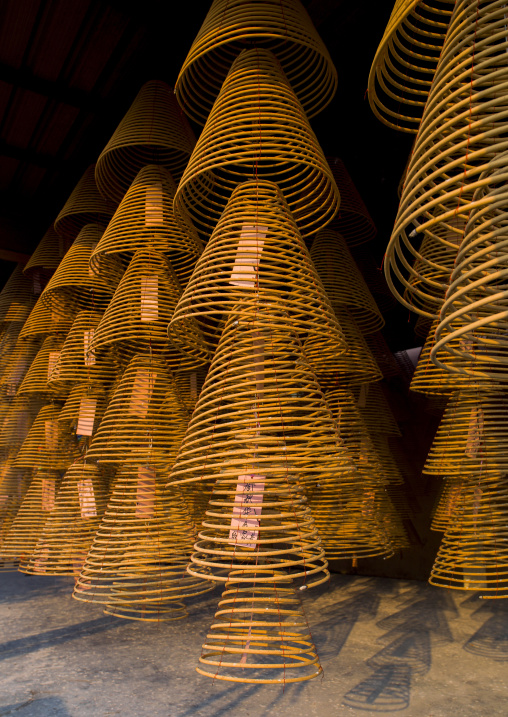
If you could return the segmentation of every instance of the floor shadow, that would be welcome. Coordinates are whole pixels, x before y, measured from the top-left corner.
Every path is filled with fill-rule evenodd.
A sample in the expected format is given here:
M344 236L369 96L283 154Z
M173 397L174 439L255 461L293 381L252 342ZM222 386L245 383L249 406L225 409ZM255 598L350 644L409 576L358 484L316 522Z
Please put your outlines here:
M478 630L464 644L463 649L473 654L489 658L498 661L508 661L508 605L503 601L491 600L487 601L483 600L480 608L476 611L476 615L483 614L490 614L490 616Z
M343 704L358 710L363 710L385 712L391 712L403 710L410 706L411 668L400 665L387 665L380 668L372 675L358 684L344 696Z
M0 706L0 717L34 717L73 717L67 709L63 701L58 696L46 696L48 697L31 698L16 704Z
M218 717L225 712L229 713L240 707L246 701L251 700L259 689L265 685L228 684L223 681L215 680L213 686L213 690L211 694L207 694L200 702L194 704L184 711L179 714L179 717L191 717L210 706L214 711L214 717ZM224 705L219 704L224 699Z

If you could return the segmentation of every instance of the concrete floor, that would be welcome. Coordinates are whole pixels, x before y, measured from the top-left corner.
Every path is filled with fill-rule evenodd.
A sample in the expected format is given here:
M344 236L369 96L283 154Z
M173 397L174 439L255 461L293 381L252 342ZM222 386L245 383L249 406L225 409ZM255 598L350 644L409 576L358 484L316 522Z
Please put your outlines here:
M418 582L334 575L330 585L304 594L306 611L324 671L324 678L285 687L228 684L199 676L194 669L220 593L218 589L195 602L188 620L165 624L146 624L104 616L100 608L77 602L70 597L71 581L63 578L27 577L18 573L0 573L0 717L106 717L117 715L124 717L269 717L328 717L398 713L412 717L506 717L508 713L508 601L482 601L476 594L447 591Z

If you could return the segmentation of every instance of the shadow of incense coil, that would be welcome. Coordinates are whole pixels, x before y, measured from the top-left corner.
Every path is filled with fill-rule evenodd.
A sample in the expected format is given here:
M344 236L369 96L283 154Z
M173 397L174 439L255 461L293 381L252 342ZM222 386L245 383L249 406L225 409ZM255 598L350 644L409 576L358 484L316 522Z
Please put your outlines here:
M4 370L0 378L0 390L2 395L9 397L14 396L23 380L35 357L41 347L41 343L40 339L36 337L35 339L18 339L15 345L9 353Z
M104 415L110 396L108 388L100 384L78 383L73 386L65 403L58 416L58 421L66 422L70 430L79 435L86 435L90 436L94 435Z
M0 292L0 324L7 322L24 322L28 316L35 303L31 279L23 274L23 265L17 264L4 286Z
M340 193L341 201L339 210L329 227L335 230L343 236L349 246L356 246L372 240L377 235L377 229L361 197L342 160L337 157L326 157Z
M55 499L55 503L38 541L31 555L20 568L21 572L36 574L78 575L80 571L106 508L109 491L108 487L109 477L104 470L80 461L70 466L63 479Z
M120 202L139 170L148 164L156 164L166 168L179 180L195 144L195 137L186 118L183 114L170 87L162 81L152 80L142 86L133 103L123 118L97 160L94 178L101 193L113 201Z
M318 676L322 671L300 598L284 570L272 570L258 567L256 572L246 573L242 570L230 570L213 623L209 629L196 670L199 674L219 680L255 684L281 684L305 681ZM246 574L248 582L243 581Z
M271 50L276 56L309 117L316 115L326 107L335 93L337 85L337 73L327 50L304 7L299 0L284 0L280 1L264 0L255 4L244 3L239 0L214 0L212 5L195 39L180 71L175 88L177 98L185 112L199 124L204 124L232 63L242 49L253 45Z
M330 222L339 207L340 197L332 174L301 105L275 56L268 50L253 48L242 50L231 67L183 174L174 201L175 216L188 223L189 217L204 236L208 236L218 221L233 189L243 180L256 179L270 181L278 184L302 234L308 236Z
M95 223L107 225L116 208L116 202L103 198L99 192L94 177L95 165L91 165L87 169L74 189L54 222L54 228L57 234L71 240L75 238L86 225Z
M361 273L358 268L342 236L337 232L330 229L323 229L317 234L313 242L310 254L333 308L338 312L342 309L347 309L362 333L366 334L377 331L384 325L384 320Z
M238 302L258 299L273 305L275 313L284 306L294 331L314 338L323 358L332 358L345 349L344 340L334 314L302 238L283 195L278 186L271 182L259 180L244 182L236 186L178 303L169 328L169 337L181 350L209 361L212 357L227 317L233 309L239 311ZM192 334L191 319L198 322L207 345L199 345Z
M454 6L454 0L397 0L376 53L369 75L368 92L369 103L374 114L385 124L397 130L410 133L417 132L443 45Z
M431 530L439 532L445 532L450 525L457 507L458 502L464 490L464 484L462 480L458 481L450 479L445 479L433 512Z
M48 336L43 343L29 367L19 387L16 395L32 395L48 397L60 397L66 395L66 391L65 387L51 386L48 383L60 354L63 344L63 337L59 336Z
M473 477L467 476L463 482L463 488L444 536L431 572L430 583L441 587L481 591L482 597L497 598L508 598L508 554L507 539L508 483L506 474L492 474Z
M47 307L39 297L34 307L30 313L19 335L21 339L36 338L58 333L65 334L70 330L75 314L74 310L65 306L65 302L55 311Z
M32 289L35 296L39 295L58 266L62 258L59 249L59 237L53 227L49 227L26 264L23 269L23 274L32 281Z
M41 401L32 397L23 395L15 398L12 403L2 423L0 434L0 452L5 455L14 456L26 438L29 430L42 406Z
M73 597L88 602L106 603L106 613L141 620L156 620L177 619L186 615L181 604L183 599L207 592L213 586L206 579L194 578L185 572L195 538L195 529L179 490L165 491L163 478L151 465L131 465L121 467L117 475L109 502L81 572L77 580Z
M176 185L169 171L163 167L150 164L142 167L133 180L108 226L91 256L91 267L103 277L116 285L135 252L142 249L166 254L166 258L170 261L182 285L186 284L192 272L196 261L202 250L202 244L193 226L179 227L173 215L173 200L176 190Z
M15 467L32 468L43 468L49 470L65 470L76 455L76 444L66 427L58 422L60 407L49 403L40 409L31 427L16 456L14 463Z
M105 415L92 441L87 457L101 462L122 464L131 463L139 464L172 465L187 425L188 415L178 397L174 381L163 360L148 354L140 354L133 357L126 369L108 404Z
M480 476L508 472L508 418L506 412L506 395L501 393L470 389L466 391L461 391L450 398L428 454L423 473L449 477Z

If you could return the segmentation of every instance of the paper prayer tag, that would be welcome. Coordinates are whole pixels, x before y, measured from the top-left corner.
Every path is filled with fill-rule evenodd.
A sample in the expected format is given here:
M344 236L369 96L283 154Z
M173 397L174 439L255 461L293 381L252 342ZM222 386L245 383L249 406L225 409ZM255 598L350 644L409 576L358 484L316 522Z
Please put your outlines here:
M159 317L158 306L158 278L157 274L152 276L141 276L141 322L148 322L157 321Z
M85 479L77 482L79 503L80 507L81 518L90 518L97 517L97 510L93 487L93 483L91 479Z
M76 435L87 436L92 436L94 427L95 415L97 403L97 399L81 398L76 431Z
M141 368L137 369L135 379L133 385L129 407L129 414L134 415L140 418L145 418L148 412L149 405L158 373L153 372L148 369Z
M145 210L145 226L159 226L164 224L163 197L163 190L162 183L155 183L147 187L146 191Z
M239 476L235 494L235 504L233 508L233 517L231 521L231 529L229 533L229 543L251 549L255 549L257 545L254 541L258 540L260 522L257 518L261 515L265 480L265 476L249 474Z
M42 479L42 494L41 507L43 511L49 511L53 510L55 503L55 481L51 479Z
M136 516L148 519L153 517L155 509L156 483L156 475L154 469L144 466L138 466L138 475L136 499Z
M59 359L61 351L56 352L50 352L48 360L48 364L47 379L48 381L52 379L54 380L58 378L59 372L59 368L57 367L57 363Z
M255 288L257 284L259 265L266 235L268 230L268 226L243 225L239 240L234 263L229 283L234 286L242 288Z

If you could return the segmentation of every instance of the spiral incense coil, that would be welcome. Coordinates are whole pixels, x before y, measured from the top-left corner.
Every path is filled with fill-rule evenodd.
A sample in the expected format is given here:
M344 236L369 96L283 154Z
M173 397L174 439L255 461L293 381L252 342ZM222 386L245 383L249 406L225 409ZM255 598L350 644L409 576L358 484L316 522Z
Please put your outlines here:
M208 367L204 367L191 371L179 371L173 374L178 393L179 398L191 416L200 394L207 375Z
M503 76L508 39L505 30L505 6L501 0L493 0L478 5L467 0L457 0L432 84L410 161L397 217L385 259L385 274L392 291L407 308L433 319L439 311L453 266L453 253L459 246L470 211L475 205L475 190L487 183L484 174L505 149L505 96ZM430 258L425 253L432 247Z
M2 423L0 434L0 452L12 456L16 454L20 447L27 437L29 431L41 407L40 402L31 396L22 395L15 398L12 403Z
M361 331L366 334L379 330L384 324L384 320L342 236L338 233L330 229L324 229L319 232L313 242L310 254L331 303L336 311L340 308L347 308Z
M31 278L33 294L37 296L41 293L47 282L58 266L61 260L59 249L59 237L52 226L46 232L26 264L23 269L24 276Z
M267 180L278 184L303 236L313 234L329 222L335 216L341 200L333 176L301 105L275 57L270 51L254 48L242 51L233 63L181 179L174 201L175 215L188 223L189 217L203 235L208 236L214 228L234 188L242 181L252 179Z
M404 480L399 465L395 459L390 445L388 439L390 436L385 433L375 431L370 425L369 427L369 434L374 450L378 462L381 466L381 475L386 483L391 486L404 485ZM362 415L365 420L365 415L362 411Z
M76 456L76 445L64 424L58 423L58 417L60 410L59 406L48 404L40 409L23 442L16 456L14 463L15 468L32 468L54 470L65 470Z
M11 560L18 561L28 559L35 547L50 513L54 509L56 495L61 481L61 475L59 471L46 469L39 469L35 475L19 509L9 531L0 547L0 560Z
M195 536L194 528L185 504L178 491L165 492L163 479L152 465L132 465L122 467L117 475L110 500L76 583L73 597L88 602L107 603L107 613L134 619L162 620L175 618L175 606L179 617L186 617L181 608L181 600L209 591L212 586L209 581L191 577L186 571Z
M66 305L65 299L60 300L60 305L56 307L56 296L53 300L55 307L54 309L47 307L42 300L40 296L23 326L19 335L21 339L27 339L31 338L42 337L53 334L66 334L70 329L75 316L75 310Z
M199 674L223 681L253 684L282 684L305 681L318 676L322 670L300 597L283 570L267 569L260 565L254 573L240 569L230 571L212 624L207 635L196 670Z
M397 306L397 302L390 289L384 276L382 265L364 245L360 247L352 247L352 255L355 263L366 283L382 316Z
M165 365L163 360L147 353L134 356L125 371L107 407L106 412L98 430L95 434L87 457L104 463L139 464L143 463L172 465L187 425L188 415L177 395L177 390L172 377Z
M35 302L32 287L32 283L29 277L24 276L23 271L23 265L18 264L0 292L0 323L9 322L18 322L23 323L27 318Z
M118 371L118 367L111 352L98 357L94 347L94 341L96 332L103 315L102 313L91 311L79 311L65 340L49 377L48 384L51 388L71 385L77 382L87 381L89 383L107 383L113 381Z
M410 388L412 391L428 395L436 394L443 395L451 395L457 391L463 389L467 390L468 384L473 382L467 377L452 373L436 366L431 360L431 353L436 341L436 330L438 323L437 318L432 324L429 333L419 357L418 362L411 381Z
M75 238L86 225L95 223L107 225L115 210L117 202L106 199L99 193L95 180L95 165L91 165L87 169L72 192L62 209L55 220L54 227L57 234L71 240Z
M385 379L400 375L400 368L383 335L381 332L376 332L367 335L364 337L368 347L374 358L382 374Z
M0 330L0 381L1 381L7 370L19 345L21 345L20 336L22 325L23 324L16 322L5 323Z
M415 323L414 330L415 334L421 338L426 339L430 332L433 322L433 320L423 316L419 315Z
M475 390L471 388L454 395L449 401L431 447L423 470L425 474L442 475L448 477L479 476L508 472L508 419L506 413L506 394Z
M481 591L482 597L495 598L508 598L508 532L506 516L508 511L508 481L505 473L486 476L468 477L463 482L463 488L433 565L429 582L434 585L449 588Z
M387 491L379 491L379 505L378 512L379 520L383 527L386 538L392 547L394 551L400 551L412 547L406 531L398 513Z
M388 435L400 436L401 434L399 427L394 417L381 385L376 383L356 385L350 387L353 393L359 409L368 430Z
M396 0L394 7L370 70L368 89L369 103L374 114L385 124L402 132L413 133L417 132L435 71L437 66L454 6L454 0Z
M49 336L44 341L32 362L21 383L18 390L17 395L26 395L53 396L57 397L66 395L66 391L63 387L49 386L48 381L58 360L63 344L63 339L57 336Z
M273 304L275 312L282 306L290 318L293 331L315 338L315 348L321 350L321 357L332 359L346 348L341 332L320 280L284 197L277 185L266 181L249 181L236 186L219 221L212 234L178 303L169 328L169 338L182 351L210 361L227 317L239 302L257 299ZM196 337L190 320L198 320L202 335ZM206 345L199 345L198 340L202 336Z
M6 363L2 374L0 378L0 388L2 395L9 397L14 396L18 389L33 361L37 353L41 347L41 343L40 339L36 337L35 339L18 339Z
M202 243L193 227L178 227L173 214L173 200L176 190L175 182L167 169L150 164L139 171L127 191L91 257L91 267L102 276L117 284L122 274L136 251L142 249L166 254L172 265L182 285L186 284L193 270L196 261L202 250Z
M21 564L19 571L30 574L78 575L80 571L106 508L108 496L108 477L104 470L80 461L70 466L63 478L55 499L55 503L33 552Z
M315 480L319 474L334 472L339 475L355 469L336 432L335 423L315 377L304 357L299 339L292 330L292 323L283 310L274 310L271 306L252 301L241 304L229 316L170 476L170 482L186 483L197 481L214 482L217 476L233 481L246 470L245 465L251 461L267 476L289 470L303 482Z
M340 194L341 202L339 210L329 227L340 233L344 238L349 246L356 246L374 239L377 233L377 229L359 193L342 160L337 157L326 157Z
M171 172L178 182L195 144L195 137L185 116L182 112L170 87L162 81L152 80L143 85L131 106L121 121L97 161L95 172L95 180L102 195L115 202L120 202L140 169L150 164L164 167Z
M79 435L86 435L90 436L94 435L104 415L109 397L109 393L105 386L99 383L79 383L73 386L65 403L58 416L58 421L65 421L73 432Z
M81 309L97 311L104 311L113 293L111 286L102 278L89 268L90 257L102 234L103 228L96 224L88 224L81 231L64 257L41 295L41 302L54 313L66 316L71 312L75 312Z
M458 503L461 498L464 491L464 482L447 479L444 483L434 509L430 529L439 532L445 532L450 525L457 508Z

